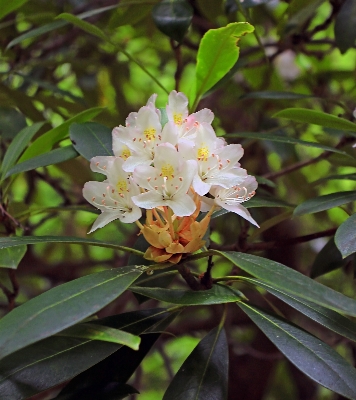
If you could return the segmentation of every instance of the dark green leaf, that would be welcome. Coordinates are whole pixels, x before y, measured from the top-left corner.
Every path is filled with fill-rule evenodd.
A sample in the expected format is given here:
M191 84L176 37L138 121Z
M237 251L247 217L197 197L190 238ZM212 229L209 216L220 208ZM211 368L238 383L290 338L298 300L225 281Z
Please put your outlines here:
M310 275L313 279L319 276L327 273L343 266L346 262L342 258L342 256L340 252L337 248L335 244L334 237L332 237L317 255L311 268Z
M105 41L107 40L107 38L103 31L96 26L85 21L78 17L68 13L62 13L55 18L58 19L63 19L66 21L71 23L80 28L86 32L91 34Z
M43 125L45 123L41 122L40 123L36 123L21 130L16 136L11 143L6 152L1 166L1 178L3 179L10 168L14 166L19 157L33 137Z
M23 245L13 248L0 249L0 268L4 268L17 269L18 266L20 262L24 256L27 250L27 246L26 245Z
M335 175L331 175L317 180L313 182L310 183L313 185L317 185L321 183L325 182L329 180L350 180L355 181L356 179L356 174L339 174Z
M69 130L70 125L77 122L86 122L96 116L104 109L100 107L96 107L84 111L66 121L60 125L52 129L45 133L35 140L33 144L26 150L20 159L21 162L25 161L31 158L45 153L51 150L54 144L64 139L68 136Z
M256 324L283 354L299 369L305 374L315 381L331 390L348 398L354 400L356 399L356 370L349 364L332 348L309 333L279 317L267 313L253 306L242 303L239 306Z
M294 211L294 216L300 216L327 210L336 207L343 205L356 200L356 191L344 191L321 196L311 199L307 200L296 207Z
M157 28L170 38L178 42L182 41L184 36L190 25L193 15L193 7L185 0L164 0L155 5L152 10L152 16Z
M0 0L0 19L1 19L13 11L17 9L27 2L29 0L13 0L9 1L5 0Z
M0 362L0 398L9 399L24 399L68 380L103 360L123 346L118 344L93 340L53 336L18 351ZM170 317L168 313L161 309L152 309L130 312L92 321L91 323L124 330L133 334L138 335L154 327L161 321ZM40 375L43 379L38 379ZM131 350L133 354L137 353Z
M75 123L70 126L69 131L74 148L78 151L78 153L88 160L96 156L113 156L112 147L112 138L111 129L101 124L90 122L85 123Z
M340 10L337 15L335 20L334 31L336 44L340 50L343 55L346 51L354 46L356 38L356 2L353 0L345 0Z
M254 31L254 27L246 22L235 22L221 28L208 30L203 37L200 43L197 57L196 76L196 88L195 99L192 108L194 110L202 95L206 92L222 78L224 77L235 64L239 56L239 48L237 45L241 37L246 34Z
M6 178L12 175L31 170L41 167L57 164L77 157L78 155L77 151L71 145L63 147L59 148L29 159L25 161L20 163L9 169L5 175L5 179Z
M105 242L97 240L92 239L88 239L76 237L56 236L25 236L23 237L0 237L0 249L12 247L19 246L26 244L47 243L60 243L79 244L83 244L95 246L102 247L110 248L127 252L135 253L139 253L138 251L127 247L118 245L117 243L111 242Z
M64 330L57 334L60 336L75 337L84 339L88 339L97 340L115 343L124 345L129 347L134 350L138 350L140 342L140 337L121 330L116 329L96 324L84 323L75 325Z
M343 257L344 258L356 252L356 214L351 215L344 223L342 223L336 232L335 238L335 242L337 247L340 251Z
M26 127L26 121L24 115L14 108L0 107L0 137L7 139L13 139L22 129Z
M228 379L228 366L229 362L228 351L228 346L224 329L217 327L210 332L203 338L185 361L175 376L164 395L163 400L198 400L217 399L222 400L227 399Z
M234 264L251 275L262 280L265 283L270 284L273 288L282 290L285 293L295 295L302 299L310 301L327 308L347 315L356 316L356 301L315 281L296 271L284 265L264 258L249 254L233 252L223 252L214 250L214 254L219 254L230 260Z
M251 92L240 96L240 99L257 99L278 100L293 100L304 99L308 98L313 97L312 95L308 95L290 92L268 91L260 91L255 92Z
M271 285L255 279L247 278L243 279L264 289L289 305L318 323L339 334L351 340L356 341L356 323L352 321L340 314L334 311L321 306L320 306L294 295L287 293L281 289L276 289Z
M0 339L0 359L10 354L33 343L57 333L62 330L77 323L94 314L115 299L129 287L142 272L134 266L129 266L118 269L108 270L80 278L56 287L30 300L4 316L0 321L0 329L2 333Z
M240 301L244 297L242 293L227 286L218 284L213 286L213 288L209 290L199 291L189 291L174 289L140 287L136 286L130 287L130 290L134 292L157 300L179 305L204 305L217 304Z
M257 196L255 197L254 197L250 200L242 204L247 208L262 207L294 207L294 205L292 205L282 200L270 197L264 196Z
M315 142L311 142L302 140L295 138L279 135L275 135L259 133L249 132L243 132L241 133L233 133L226 135L227 138L234 137L240 137L249 139L266 140L270 141L275 142L285 143L293 145L301 145L309 147L319 148L320 149L338 153L348 156L346 152Z
M349 131L356 132L356 124L345 119L340 118L333 115L313 110L306 109L300 108L291 108L280 111L273 115L273 117L278 118L283 118L297 122L313 124L325 127Z

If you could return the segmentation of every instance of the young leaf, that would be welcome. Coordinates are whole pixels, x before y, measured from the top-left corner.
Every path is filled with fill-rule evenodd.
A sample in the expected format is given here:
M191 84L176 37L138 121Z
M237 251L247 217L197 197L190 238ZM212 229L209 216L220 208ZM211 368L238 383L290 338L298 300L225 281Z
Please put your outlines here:
M54 144L67 137L69 132L69 128L72 123L79 122L77 123L86 122L93 118L103 111L103 108L99 107L95 107L84 111L66 121L60 125L52 129L45 133L35 140L33 144L26 150L20 159L20 163L31 158L45 153L51 150Z
M349 364L332 348L309 333L283 319L250 305L243 303L238 303L238 305L256 324L283 354L299 369L305 374L318 383L339 394L353 400L356 400L356 370Z
M297 206L294 212L294 216L300 216L313 213L324 211L356 200L356 191L344 191L321 196L315 198L309 199Z
M280 111L273 115L274 118L283 118L291 120L296 122L313 124L329 128L331 128L354 132L356 132L356 124L345 119L340 118L333 115L313 110L306 109L300 108L289 108L284 110Z
M24 128L20 131L15 137L8 148L5 154L3 161L1 165L1 179L3 180L5 176L8 171L16 162L26 147L33 137L44 124L44 122L40 122Z
M281 264L264 258L249 254L233 252L223 252L214 250L214 254L219 254L226 258L239 267L254 277L261 279L265 283L270 284L274 288L282 290L285 293L295 295L301 298L315 303L338 312L352 316L356 316L356 301L315 281L296 271Z
M27 250L27 246L26 245L22 245L15 248L12 248L0 249L0 268L4 268L17 269L18 266L20 262L24 256Z
M353 0L346 0L342 5L340 10L337 15L335 21L334 29L335 39L336 44L342 54L344 54L348 49L353 47L355 43L356 39L356 32L355 28L356 24L356 2Z
M112 147L112 137L111 130L105 126L94 122L87 122L85 123L75 123L70 126L69 133L74 147L78 153L88 160L96 156L113 156Z
M129 287L131 291L157 300L180 305L206 305L217 304L240 301L244 297L242 293L227 286L215 284L212 289L201 291L194 291L190 290L188 291L173 289L155 288L141 287L135 286Z
M115 329L109 327L103 326L96 324L85 323L81 324L78 324L68 328L56 334L60 336L74 337L78 338L87 339L97 340L115 343L124 345L129 347L134 350L138 350L140 342L140 337L121 330Z
M120 349L123 345L95 340L53 336L22 349L0 361L0 398L17 399L23 399L66 381L76 376L104 359ZM168 320L172 316L163 309L152 309L125 313L91 321L91 324L119 329L138 335L155 327L161 321ZM137 351L129 350L135 355ZM44 379L37 379L40 375Z
M340 251L343 257L344 258L356 252L356 213L351 216L343 223L340 226L336 232L335 237L335 243L337 247Z
M31 170L41 167L57 164L77 157L78 155L77 151L71 145L59 148L29 159L16 165L8 170L4 177L7 178L12 175Z
M118 269L108 270L77 279L56 287L26 302L3 317L0 321L0 329L2 333L0 339L0 359L16 351L40 340L55 334L64 329L73 325L94 314L115 299L129 287L142 272L134 266L129 266Z
M246 34L254 31L254 27L246 22L235 22L221 28L209 30L203 37L200 44L197 56L196 77L196 88L195 99L192 108L194 110L203 94L207 91L215 84L233 67L237 60L239 55L239 48L237 44L242 36Z
M152 10L152 16L157 28L170 38L180 43L183 39L185 34L189 27L193 16L193 7L185 0L164 0L154 6Z
M208 333L199 343L185 361L173 379L164 395L163 400L196 400L217 399L222 400L227 399L228 371L228 346L224 329L217 327Z

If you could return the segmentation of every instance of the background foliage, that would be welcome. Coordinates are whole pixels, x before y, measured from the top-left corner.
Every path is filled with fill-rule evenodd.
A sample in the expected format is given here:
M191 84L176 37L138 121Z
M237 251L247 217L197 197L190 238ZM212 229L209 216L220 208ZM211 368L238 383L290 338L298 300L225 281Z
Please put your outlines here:
M117 399L200 398L261 400L304 399L356 399L355 369L356 309L354 280L356 243L355 213L355 69L356 9L354 0L171 0L104 0L88 1L0 0L0 152L1 156L0 227L0 305L3 318L0 322L0 398ZM132 267L147 262L140 257L147 246L137 235L137 227L114 222L87 237L96 212L81 196L84 183L93 178L88 161L92 156L111 154L111 128L123 124L128 113L144 105L151 94L158 93L158 107L163 107L172 88L187 93L192 108L210 108L215 114L214 129L230 143L241 143L246 151L241 164L260 181L256 197L245 204L260 225L259 230L235 215L222 215L211 222L209 251L191 257L178 267L148 275L143 268ZM214 31L236 21L250 23L256 30L222 47L225 57L213 58L224 36L231 38L230 28ZM206 281L214 286L207 290Z

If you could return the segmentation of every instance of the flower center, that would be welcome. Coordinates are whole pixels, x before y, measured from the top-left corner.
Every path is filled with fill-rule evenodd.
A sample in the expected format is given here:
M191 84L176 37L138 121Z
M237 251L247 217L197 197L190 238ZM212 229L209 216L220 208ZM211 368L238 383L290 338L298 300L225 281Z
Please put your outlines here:
M204 146L206 147L202 146L204 147L199 148L197 152L197 156L198 160L202 160L207 161L207 159L209 155L209 151L208 147Z
M175 113L173 115L173 120L176 125L182 125L183 120L182 119L182 115L180 112L179 114Z
M172 165L167 163L168 164L164 164L161 168L161 176L166 177L169 179L174 177L174 169Z
M155 139L156 129L152 128L149 128L144 130L144 135L146 136L147 140L153 140Z
M128 147L126 146L125 146L122 151L121 153L121 157L125 160L132 155L131 154L131 153Z
M127 181L125 180L119 180L116 185L116 188L119 194L127 191Z

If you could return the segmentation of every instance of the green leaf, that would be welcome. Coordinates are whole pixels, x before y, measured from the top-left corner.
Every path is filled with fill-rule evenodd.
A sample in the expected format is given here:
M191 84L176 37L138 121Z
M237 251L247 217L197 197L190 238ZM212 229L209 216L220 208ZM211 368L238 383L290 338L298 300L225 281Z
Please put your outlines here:
M77 157L78 155L77 151L71 145L59 148L29 159L16 165L8 170L4 177L7 178L12 175L31 170L41 167L57 164Z
M254 277L261 279L265 283L270 284L273 288L283 290L284 293L295 295L302 299L310 301L327 308L347 315L356 316L356 301L315 281L296 271L284 265L264 258L249 254L233 252L223 252L214 250L214 253L221 255L229 260L234 264Z
M344 258L356 252L356 214L351 215L346 221L342 223L336 232L335 239L335 243L337 247L340 251L343 257Z
M254 31L254 27L246 22L235 22L221 28L209 30L203 37L200 43L197 56L196 77L196 88L195 99L191 110L195 109L202 95L220 80L223 76L227 74L237 61L239 54L239 48L237 44L242 36L246 34Z
M9 1L5 0L0 0L0 19L4 18L5 16L14 11L20 7L28 1L29 0L13 0Z
M73 338L57 336L53 336L22 349L0 361L0 398L17 399L24 399L32 396L37 393L71 379L106 358L120 349L130 350L134 354L138 353L119 344L94 340ZM121 329L135 335L139 335L155 327L158 323L172 317L164 309L152 309L131 312L91 321L91 324L110 327L114 329ZM43 379L38 379L39 375ZM123 360L127 363L127 359Z
M337 175L332 175L319 179L310 183L314 186L315 186L321 183L325 182L329 180L349 180L356 181L356 174L335 174Z
M112 130L101 124L90 122L80 124L76 123L72 124L69 129L70 137L74 147L78 152L81 155L89 161L96 156L113 156L112 147L112 136L111 132Z
M86 32L98 37L106 42L107 38L104 32L100 29L94 25L91 24L71 14L67 13L62 13L55 18L58 19L63 19L66 21L71 23L80 28Z
M299 369L305 374L315 381L331 390L348 398L354 400L356 399L356 370L348 363L332 348L309 333L279 317L267 313L253 306L242 303L237 304L256 324L283 354Z
M310 98L315 96L311 95L307 95L298 93L291 92L271 91L257 91L255 92L251 92L240 96L240 100L247 99L257 99L278 100L296 100Z
M43 126L44 122L40 122L24 128L20 131L15 137L8 148L5 154L3 161L1 165L1 180L3 180L5 176L8 171L16 162L28 144L41 127Z
M52 129L45 133L35 140L33 144L26 150L20 159L21 162L25 161L33 157L46 153L52 149L53 145L67 137L69 132L69 128L72 123L79 122L77 123L86 122L93 118L103 111L104 108L96 107L84 111L71 118L60 125Z
M189 27L193 16L193 7L185 0L164 0L154 6L152 10L152 17L158 29L172 39L180 43L183 39L185 34Z
M346 261L342 259L342 256L335 244L334 237L331 237L330 239L317 255L312 265L310 273L310 277L313 279L319 276L327 273L343 266L346 264Z
M88 239L76 237L58 236L25 236L23 237L0 237L0 249L1 249L19 246L26 244L49 243L58 243L79 244L90 245L94 246L110 248L136 254L143 255L143 253L139 251L125 246L121 246L114 242L105 242L97 240L92 239Z
M306 109L300 108L289 108L284 110L280 111L273 115L274 118L283 118L297 122L313 124L325 127L349 131L356 132L356 124L345 119L340 118L333 115L313 110Z
M72 326L64 330L56 335L63 336L74 337L78 338L87 339L97 340L115 343L124 345L129 347L134 350L138 350L139 346L141 340L139 336L133 335L127 332L120 330L96 324L85 323Z
M309 199L297 206L294 212L294 216L300 216L304 215L324 211L336 207L343 205L356 200L356 191L344 191L321 196L311 199Z
M302 140L295 138L279 135L275 135L259 133L249 132L233 133L225 135L227 138L236 137L240 137L249 139L266 140L270 141L275 142L285 143L293 145L301 145L309 147L312 147L320 149L338 153L348 156L346 152L315 142L311 142Z
M286 208L294 207L294 205L288 203L282 200L271 197L263 196L256 196L246 202L242 203L246 208L265 207L288 207Z
M348 49L353 47L355 43L356 37L356 2L353 0L345 0L341 8L336 17L335 22L334 28L335 40L337 46L343 55Z
M130 287L131 291L157 300L179 305L206 305L217 304L240 301L244 297L242 293L227 286L218 284L214 285L212 289L201 291L189 291L174 289L140 287L136 286Z
M224 329L219 326L208 333L199 343L185 361L177 373L163 396L163 400L196 400L217 399L222 400L227 399L228 385L228 366L229 362L228 351L228 346Z
M275 288L271 285L255 279L248 278L244 278L244 280L260 287L266 290L270 293L316 322L341 335L351 340L356 341L356 322L353 321L334 311L321 306L320 306L294 295L287 293L281 289Z
M33 38L44 34L60 28L68 24L68 22L64 21L56 21L49 23L42 26L28 31L14 39L7 45L7 49L8 49L21 42L27 39ZM85 12L78 15L77 14L77 18L84 19L113 9L117 7L117 5L112 5L114 6L109 6L103 7Z
M56 287L26 302L3 317L0 321L0 329L2 333L0 339L0 359L16 351L40 340L55 334L64 329L73 325L94 314L115 299L129 287L142 272L134 266L129 266L118 269L108 270L77 279Z
M0 250L0 268L4 268L17 269L18 266L20 262L24 256L27 250L27 246L26 245L22 245L15 248L11 248L3 249Z
M26 127L26 120L23 114L14 108L6 107L0 107L0 137L7 139L13 139L20 131Z

